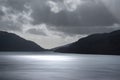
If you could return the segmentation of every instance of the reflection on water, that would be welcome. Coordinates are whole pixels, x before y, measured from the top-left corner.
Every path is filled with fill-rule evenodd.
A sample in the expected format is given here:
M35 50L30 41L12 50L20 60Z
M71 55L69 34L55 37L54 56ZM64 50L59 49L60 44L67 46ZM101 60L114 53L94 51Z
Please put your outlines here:
M114 56L96 55L89 55L71 54L56 54L47 55L49 54L44 55L42 54L40 55L0 55L0 80L120 80L120 56Z
M71 60L73 58L69 56L55 55L30 55L24 56L26 55L22 56L18 56L20 57L34 60L39 60L52 61L62 61Z

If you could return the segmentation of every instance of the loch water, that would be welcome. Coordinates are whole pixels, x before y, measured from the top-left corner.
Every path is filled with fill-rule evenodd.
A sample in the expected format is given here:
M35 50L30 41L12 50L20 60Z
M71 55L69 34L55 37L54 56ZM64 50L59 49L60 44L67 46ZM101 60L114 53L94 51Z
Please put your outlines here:
M34 53L36 52L30 52L30 54L27 52L22 53L18 52L14 52L14 54L8 52L6 53L1 53L0 58L0 80L120 80L120 56L112 55L92 55L74 54L67 54L69 53L63 54L51 52L40 52Z

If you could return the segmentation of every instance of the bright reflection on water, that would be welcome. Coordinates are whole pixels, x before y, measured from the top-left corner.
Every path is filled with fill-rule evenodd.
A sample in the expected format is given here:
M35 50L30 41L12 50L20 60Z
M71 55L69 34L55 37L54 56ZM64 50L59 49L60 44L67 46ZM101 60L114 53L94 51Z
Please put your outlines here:
M39 60L50 61L64 61L72 59L72 57L64 56L58 55L60 56L54 55L29 55L25 56L20 56L23 58L31 59L35 60Z
M120 80L120 56L116 56L98 55L89 55L71 54L58 54L52 53L48 55L48 51L47 54L33 55L0 55L0 80ZM15 54L19 54L21 53L17 53Z

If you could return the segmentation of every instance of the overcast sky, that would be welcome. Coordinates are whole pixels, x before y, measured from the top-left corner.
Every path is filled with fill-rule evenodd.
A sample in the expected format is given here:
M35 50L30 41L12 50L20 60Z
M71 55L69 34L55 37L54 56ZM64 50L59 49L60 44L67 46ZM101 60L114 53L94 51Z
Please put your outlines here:
M37 43L41 46L45 48L51 48L67 44L75 41L83 37L91 34L98 33L108 32L120 29L120 24L119 26L120 18L120 0L0 0L0 30L11 32L15 33L26 39L31 40Z

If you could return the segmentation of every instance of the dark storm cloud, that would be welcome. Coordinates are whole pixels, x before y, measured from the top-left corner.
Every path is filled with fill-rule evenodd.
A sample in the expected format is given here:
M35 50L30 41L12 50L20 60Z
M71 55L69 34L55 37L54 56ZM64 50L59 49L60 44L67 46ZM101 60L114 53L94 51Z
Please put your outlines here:
M106 6L112 13L119 21L120 23L120 0L102 0Z
M5 0L5 4L4 2L5 6L11 7L15 10L22 11L26 8L24 6L25 4L30 2L30 0Z
M0 10L0 20L2 17L3 16L5 15L3 11Z
M60 31L65 33L66 34L72 35L73 34L89 34L102 33L110 32L116 30L120 29L120 25L118 24L113 24L115 25L107 26L101 26L91 27L93 26L87 27L68 27L70 28L66 27L58 27L57 29Z
M102 2L96 3L92 0L91 1L93 2L90 2L90 1L84 4L82 4L77 8L78 9L72 12L66 11L68 10L63 10L57 13L52 12L48 6L45 6L45 4L41 5L43 8L39 7L36 7L34 10L34 12L32 16L34 19L34 24L46 23L51 25L60 26L66 27L73 26L75 27L76 25L77 27L80 26L78 27L83 26L81 27L86 26L108 26L113 25L113 24L118 22L117 20L112 14L104 5Z
M30 4L30 5L33 10L32 17L34 18L34 22L32 23L37 24L46 23L51 25L60 26L66 27L66 26L70 27L68 26L75 26L73 27L77 26L78 27L83 26L81 27L86 26L107 26L111 25L118 22L117 21L116 19L108 9L101 3L97 4L98 3L94 3L98 0L84 0L87 1L85 4L80 4L82 5L78 6L77 10L76 10L72 12L66 11L68 10L63 10L58 13L55 13L51 11L49 6L47 6L47 1L49 0L33 0L35 1L29 0L6 0L6 5L12 7L13 9L23 11L25 8L25 4ZM50 0L48 1L52 1L56 3L60 3L62 4L64 0L58 1L60 0ZM62 7L62 6L63 5L59 6Z
M82 26L107 26L114 25L112 24L119 22L117 20L107 8L100 2L98 3L94 4L96 3L89 3L87 6L87 4L82 6L82 8L80 10L81 18L82 16L81 22Z
M118 22L118 21L111 11L109 11L109 10L101 1L97 0L80 0L84 3L80 3L79 0L70 0L71 2L72 3L66 2L64 2L68 0L1 0L1 1L0 5L5 6L9 8L12 8L12 11L9 13L16 12L21 13L24 11L26 11L30 9L26 9L26 5L29 6L32 11L31 15L28 17L33 18L33 22L31 23L28 19L28 23L32 25L34 28L34 25L39 25L43 23L49 25L49 27L53 26L59 31L65 32L65 33L84 34L88 34L94 32L92 33L99 32L103 32L107 31L108 28L104 28L107 26L111 26ZM19 23L13 24L11 24L9 20L9 22L6 21L7 25L3 24L2 21L0 27L5 26L9 26L7 27L3 27L5 28L18 30L22 29L21 28L17 26L22 26L20 25L25 23L17 24ZM41 32L35 30L31 30L28 32L35 34L41 34ZM0 11L0 15L4 15L4 12ZM16 13L15 14L16 16Z

